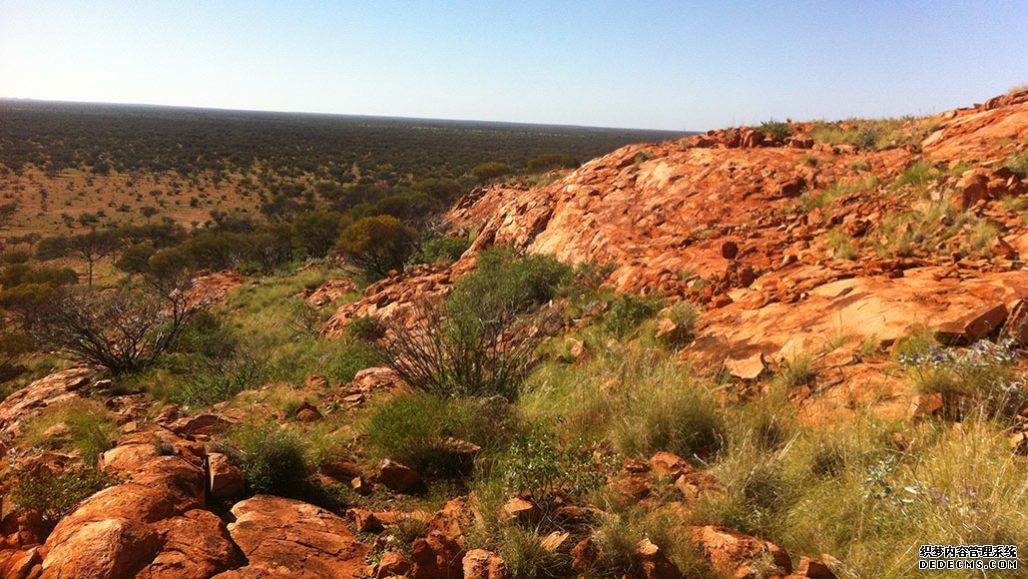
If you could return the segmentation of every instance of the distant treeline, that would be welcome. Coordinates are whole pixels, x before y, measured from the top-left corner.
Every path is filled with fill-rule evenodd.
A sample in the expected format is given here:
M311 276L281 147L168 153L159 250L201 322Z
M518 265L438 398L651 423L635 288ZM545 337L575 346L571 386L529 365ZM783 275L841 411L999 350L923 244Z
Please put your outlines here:
M516 171L528 170L530 160L547 153L560 153L584 161L631 143L661 141L684 134L671 132L327 115L230 111L142 106L54 103L0 99L0 163L16 173L29 164L54 172L74 167L102 175L112 171L178 172L183 175L201 173L249 173L256 167L282 178L303 176L343 183L362 177L395 184L429 177L458 178L480 164L493 161L507 163ZM360 174L352 174L355 164Z

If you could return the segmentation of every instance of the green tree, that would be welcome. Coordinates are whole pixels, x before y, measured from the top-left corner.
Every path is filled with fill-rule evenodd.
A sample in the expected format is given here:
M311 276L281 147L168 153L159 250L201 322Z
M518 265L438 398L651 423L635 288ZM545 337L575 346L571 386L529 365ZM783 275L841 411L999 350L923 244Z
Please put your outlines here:
M511 168L508 164L500 162L487 162L479 165L470 170L470 175L480 182L483 182L498 178L511 173Z
M292 222L291 236L293 247L311 257L323 257L331 251L335 242L339 237L342 227L348 222L340 212L308 212L298 215Z
M400 269L413 252L415 247L415 232L395 217L382 215L360 219L343 230L337 246L340 251L355 263L378 275L385 276L390 270Z

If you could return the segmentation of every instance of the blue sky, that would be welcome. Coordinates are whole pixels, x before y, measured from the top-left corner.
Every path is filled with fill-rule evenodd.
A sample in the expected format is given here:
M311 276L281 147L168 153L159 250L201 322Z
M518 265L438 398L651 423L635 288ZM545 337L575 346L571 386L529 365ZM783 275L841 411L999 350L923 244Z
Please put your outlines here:
M194 0L156 1L0 0L0 97L142 103L253 109L675 129L705 129L777 118L808 119L926 114L979 102L1028 81L1028 1L713 1L416 1L363 0L354 2Z

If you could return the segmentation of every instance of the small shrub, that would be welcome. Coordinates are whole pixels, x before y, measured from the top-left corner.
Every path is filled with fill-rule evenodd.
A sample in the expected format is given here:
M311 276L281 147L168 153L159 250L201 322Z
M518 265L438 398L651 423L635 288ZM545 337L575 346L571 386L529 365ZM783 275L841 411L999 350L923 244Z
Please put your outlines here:
M787 123L778 121L773 119L763 122L760 126L760 130L765 133L780 139L784 139L788 137L792 134L792 130Z
M1009 169L1020 176L1023 179L1028 177L1028 151L1022 151L1011 154L1005 161L1003 166Z
M118 428L111 414L100 404L91 400L77 399L48 407L37 417L29 421L25 429L23 441L26 446L40 448L54 448L77 451L86 463L92 465L96 464L100 454L112 447L118 435Z
M514 426L507 406L504 402L456 398L444 399L425 392L416 392L396 396L373 406L362 428L371 446L379 457L389 457L431 476L461 476L469 473L473 464L460 462L452 446L451 438L470 442L486 449L496 448L510 433L504 431Z
M511 168L508 164L500 162L487 162L476 166L470 170L470 175L479 182L484 182L504 176L512 172Z
M909 186L918 186L923 185L939 177L940 173L927 161L920 160L912 164L894 181L894 185L898 187Z
M632 295L620 295L611 305L610 310L604 315L603 328L617 337L623 337L636 328L645 320L655 315L659 308L659 301L643 298Z
M553 298L571 269L547 256L526 256L518 259L507 249L495 248L478 254L476 270L461 278L443 304L423 303L411 324L390 324L388 331L390 338L377 344L380 358L413 387L443 396L502 396L511 401L518 396L525 379L537 358L535 349L545 336L546 321L532 311L538 306Z
M357 373L364 369L378 365L382 361L379 354L365 343L350 341L334 358L333 363L326 373L333 382L349 382L353 380Z
M499 537L490 545L504 562L511 579L541 579L567 577L571 571L571 559L570 555L546 549L534 530L512 525L501 528Z
M20 467L5 475L8 481L13 481L8 497L19 512L37 512L43 524L48 530L52 530L60 520L73 511L78 504L91 495L117 482L110 474L91 467L74 468L55 473L46 470Z
M834 257L838 259L851 260L857 258L857 250L854 248L850 238L845 232L837 228L828 231L828 246L832 249Z
M814 358L809 354L799 354L789 360L785 361L782 367L776 375L778 382L786 388L790 388L807 385L813 382L817 375L814 366Z
M381 338L385 335L385 327L379 318L371 315L365 315L353 319L347 328L347 332L350 337L356 340L368 342L373 342Z
M577 497L600 486L605 480L603 465L596 462L591 451L580 444L563 445L553 433L537 428L516 439L498 461L499 475L506 495L529 495L540 505L547 505L556 497Z
M309 478L313 473L313 468L308 456L304 440L296 433L280 427L274 423L239 426L229 433L227 443L228 451L243 472L249 489L255 493L266 493L290 497L299 497L308 494L310 490Z
M449 263L457 261L467 250L471 246L471 241L466 237L440 237L431 240L424 244L420 252L412 258L412 262L418 264L426 264Z
M692 340L694 336L695 328L699 318L699 312L693 304L687 301L683 301L677 303L670 307L667 313L667 318L676 326L675 330L664 335L662 338L668 344L674 346L683 346Z
M1028 397L1022 377L1016 375L1017 352L1012 341L996 343L982 340L965 349L929 346L925 352L911 355L900 354L898 361L909 368L912 383L921 391L929 393L936 392L955 394L970 397L972 405L985 407L988 411L1014 415L1028 405Z

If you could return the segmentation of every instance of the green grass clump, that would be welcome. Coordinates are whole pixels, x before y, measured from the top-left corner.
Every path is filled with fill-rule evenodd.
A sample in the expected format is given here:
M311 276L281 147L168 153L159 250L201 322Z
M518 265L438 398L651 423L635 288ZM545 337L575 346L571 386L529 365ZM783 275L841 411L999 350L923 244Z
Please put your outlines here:
M941 173L930 163L924 160L920 160L913 163L908 167L895 179L894 184L897 187L912 186L920 186L928 183L938 178Z
M683 301L674 304L667 311L666 317L676 326L676 330L661 337L665 343L672 346L678 347L686 345L694 338L696 326L699 320L700 311L691 302Z
M1028 178L1028 150L1012 153L1004 162L1003 166L1011 170L1022 178Z
M42 448L55 448L68 451L77 451L85 463L95 465L100 455L112 447L118 436L118 428L111 413L97 402L85 399L76 399L49 407L27 424L23 437L24 444L29 447Z
M815 380L817 375L814 365L814 358L811 354L803 353L785 361L780 370L775 374L776 382L787 389L799 386L809 385Z
M305 497L311 493L310 477L314 471L304 439L294 431L281 428L273 422L242 425L229 432L224 444L234 463L241 467L250 492L265 493L289 497Z
M707 387L691 376L689 370L676 364L668 352L655 349L629 352L592 361L580 368L548 367L536 377L531 393L522 405L530 419L563 421L569 431L579 433L588 440L609 442L620 453L631 456L648 457L658 451L669 451L688 459L716 456L722 445L725 429L724 416Z
M828 232L828 245L832 250L834 258L846 260L854 260L858 254L857 250L853 245L852 241L846 233L840 229L834 228Z
M499 447L515 433L518 427L506 402L498 400L463 398L444 398L423 392L413 392L392 397L378 402L371 407L361 428L374 454L379 458L390 458L414 468L426 475L444 477L461 476L469 473L473 465L458 462L447 439L452 438L470 442L483 448L484 453Z

